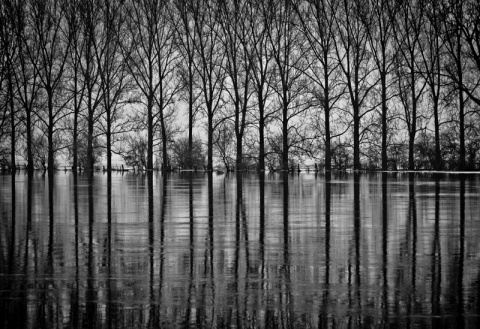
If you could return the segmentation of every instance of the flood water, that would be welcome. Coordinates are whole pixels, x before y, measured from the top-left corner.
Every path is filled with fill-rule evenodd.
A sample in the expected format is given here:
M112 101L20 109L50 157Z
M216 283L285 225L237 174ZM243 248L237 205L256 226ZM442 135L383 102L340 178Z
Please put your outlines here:
M431 327L480 328L480 175L442 174L352 174L230 174L176 173L172 174L96 173L92 179L68 172L58 172L52 177L38 173L0 176L0 328L136 327L195 328L283 328Z

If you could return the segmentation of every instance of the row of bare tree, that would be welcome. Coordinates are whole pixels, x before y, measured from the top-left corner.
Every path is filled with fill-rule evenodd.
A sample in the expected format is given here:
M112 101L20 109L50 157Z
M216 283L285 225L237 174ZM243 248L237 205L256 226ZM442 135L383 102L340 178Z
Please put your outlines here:
M323 164L326 170L349 167L354 169L377 168L385 170L394 168L471 169L477 166L480 93L480 5L477 1L429 0L286 0L282 1L220 0L3 0L0 5L0 155L4 163L14 164L22 156L29 170L39 166L54 168L59 153L68 158L74 169L80 166L90 170L105 155L108 171L112 168L112 154L119 153L130 164L154 168L156 154L164 169L173 162L172 149L183 150L181 166L192 168L197 150L195 131L205 131L208 170L212 170L216 160L239 169L252 165L263 170L267 165L286 169L294 162L312 161ZM183 141L187 147L177 147Z

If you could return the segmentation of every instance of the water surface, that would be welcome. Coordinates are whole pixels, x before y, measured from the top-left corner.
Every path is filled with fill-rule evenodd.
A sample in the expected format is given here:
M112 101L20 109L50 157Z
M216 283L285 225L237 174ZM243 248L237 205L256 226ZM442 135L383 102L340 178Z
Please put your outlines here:
M480 321L480 176L453 174L294 174L256 174L210 175L201 173L95 174L93 179L68 172L58 172L53 176L39 174L0 175L0 328L113 327L168 327L191 328L214 327L263 328L430 327L479 328Z

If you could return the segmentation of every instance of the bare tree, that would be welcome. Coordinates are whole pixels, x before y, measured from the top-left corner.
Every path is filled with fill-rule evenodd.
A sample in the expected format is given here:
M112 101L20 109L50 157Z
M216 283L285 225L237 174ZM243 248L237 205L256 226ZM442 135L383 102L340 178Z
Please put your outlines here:
M344 74L346 87L348 91L349 99L349 104L352 108L353 128L353 166L355 170L361 169L360 154L360 144L362 138L368 129L361 129L362 120L375 108L374 104L368 104L368 97L371 90L376 86L376 80L373 75L374 69L372 65L372 54L368 44L368 38L369 12L368 0L356 0L352 2L344 0L342 0L341 10L337 11L336 20L339 31L339 41L336 45L336 50L340 66Z
M247 126L247 119L249 107L249 100L252 94L250 86L251 82L252 66L250 54L251 40L251 31L248 27L251 16L248 15L249 9L247 1L231 1L220 1L220 23L222 27L222 36L221 41L226 54L226 61L227 85L225 89L233 105L234 113L234 129L236 141L236 170L240 170L244 169L243 149L245 131Z
M222 122L224 118L220 117L222 101L222 94L225 77L225 73L222 67L225 59L225 53L222 51L220 41L220 29L219 10L214 2L207 0L191 3L190 8L195 30L197 37L195 45L195 52L196 54L194 64L200 80L200 89L203 96L204 105L202 109L207 119L207 171L213 171L213 155L214 133L216 129Z
M171 143L174 135L179 131L173 122L176 114L176 104L181 87L181 83L177 78L177 72L181 57L177 50L176 43L176 34L178 22L175 21L173 7L171 4L166 3L157 7L155 11L158 23L155 27L156 29L155 49L157 58L157 65L158 77L161 82L158 93L155 96L155 101L158 108L158 117L157 121L160 128L161 141L162 161L164 169L169 169L171 165L168 156L168 148Z
M391 76L395 64L394 39L394 18L394 8L389 5L390 0L371 0L369 4L373 17L367 26L368 40L379 77L380 82L381 124L381 166L382 170L387 170L388 159L388 155L387 151L388 147L389 123L389 101L392 97L392 86L393 80Z
M98 54L101 50L103 46L102 41L100 37L102 25L98 24L102 18L98 1L85 1L80 3L80 13L83 27L82 32L83 51L80 63L80 68L85 86L85 94L84 99L86 111L85 115L86 125L86 170L91 172L93 171L96 157L94 148L98 145L98 137L99 133L97 127L98 122L102 115L103 90L101 88L101 64Z
M155 133L158 129L162 137L162 158L164 169L168 164L167 154L168 130L168 119L172 118L174 98L181 88L175 77L175 71L179 57L174 40L176 28L174 24L170 4L162 1L145 1L141 2L131 1L127 10L128 14L128 32L123 49L130 72L145 101L147 113L146 117L147 139L147 169L153 169L153 154Z
M465 2L465 8L463 20L458 23L462 23L461 27L465 43L465 51L466 55L465 59L469 62L471 69L466 72L467 74L464 81L463 88L467 95L478 105L480 105L480 95L479 93L480 79L479 75L480 71L480 5L478 1L470 0Z
M421 78L419 65L420 53L420 44L425 22L425 9L421 1L401 2L395 10L397 14L395 24L396 49L400 55L397 60L396 75L398 90L398 94L404 110L404 120L407 128L408 138L408 169L412 171L415 167L414 157L415 141L416 134L420 129L419 125L420 111L420 103L426 84Z
M267 105L268 99L271 95L274 76L273 73L273 57L269 47L268 30L271 24L268 20L271 19L270 15L266 15L261 2L249 0L248 7L250 18L248 21L251 38L251 46L246 48L251 66L252 72L253 88L255 95L258 110L251 115L257 120L259 145L258 150L258 168L261 172L265 170L265 130L268 124L273 118L277 111L274 109L269 111L269 107Z
M101 9L101 20L103 27L102 32L99 36L101 45L96 51L97 60L99 64L100 78L100 87L102 96L104 112L103 117L99 120L100 132L105 135L106 143L107 171L112 170L112 148L120 135L128 131L129 126L128 121L122 120L122 110L124 103L128 101L128 94L131 89L131 79L128 73L128 69L121 52L121 39L126 36L124 25L125 19L123 2L105 0Z
M79 126L80 116L85 93L85 84L82 78L81 63L83 54L84 44L82 39L83 27L80 9L80 0L73 0L68 3L66 15L69 33L69 38L71 41L71 50L69 55L67 75L68 77L67 87L68 91L71 95L71 125L68 130L69 130L72 136L71 149L70 155L72 159L72 170L76 171L78 167L78 162Z
M314 123L316 129L323 133L323 138L325 149L325 170L330 171L332 168L332 139L342 134L334 134L331 125L333 118L333 112L344 93L344 89L341 85L339 66L339 62L335 54L335 43L338 41L336 37L337 32L334 18L340 2L335 0L315 0L311 1L301 2L295 6L297 12L301 23L303 33L310 46L309 60L310 64L308 68L305 72L312 84L309 90L313 97L315 105L319 107L323 112L323 127L319 127L316 119ZM312 113L313 118L319 117L321 113Z
M46 100L46 115L38 115L39 118L43 123L46 129L48 148L48 170L51 172L55 167L55 153L64 147L61 142L62 137L59 132L59 124L67 115L65 108L68 101L63 90L64 84L66 65L70 50L70 40L68 37L67 25L65 21L65 0L48 0L39 2L33 0L28 2L29 10L28 23L32 29L34 41L31 47L27 47L26 51L34 57L37 50L41 53L39 62L32 60L37 71L41 87L45 94ZM30 48L35 46L37 49Z
M302 72L304 72L306 66L305 55L307 51L307 46L306 42L297 26L297 19L293 4L290 0L286 0L279 4L275 1L266 1L263 5L263 12L266 17L269 45L275 64L275 71L277 79L274 83L273 87L278 98L280 113L280 118L282 137L282 161L281 166L282 170L288 170L289 164L289 150L292 145L298 142L304 138L297 139L291 138L299 135L303 130L301 126L300 116L304 114L307 108L307 102L301 97L305 95L306 79Z
M176 13L179 19L179 24L174 25L177 29L177 34L176 36L178 48L184 60L180 64L179 71L180 82L182 85L182 91L188 106L188 152L192 155L194 144L193 129L198 111L198 107L195 106L196 102L200 95L195 89L195 81L196 77L194 64L195 50L196 35L193 18L192 19L191 0L178 0L174 2L176 7ZM190 157L187 157L187 162L183 163L184 167L192 168L193 163L188 164L188 159L194 159Z
M421 72L428 86L433 113L434 123L435 147L435 160L433 165L434 169L439 170L443 169L444 165L441 153L440 128L440 101L442 85L444 84L442 77L444 73L441 66L444 57L443 54L445 51L444 46L444 42L442 38L442 23L443 19L438 1L431 0L425 3L426 11L425 13L427 20L425 28L425 42L420 44L422 59L422 65Z
M33 137L35 126L35 109L41 107L41 95L39 91L40 84L39 81L39 72L34 67L39 64L40 57L40 53L37 48L27 25L26 17L27 13L27 6L22 1L16 4L15 14L16 28L15 32L18 46L18 67L15 71L16 75L15 82L16 80L17 98L22 109L21 114L24 128L27 168L30 171L34 169L34 145Z
M475 94L479 84L478 75L480 68L480 38L478 34L480 23L478 16L480 12L480 5L474 1L453 1L449 0L442 2L444 30L443 34L446 47L448 51L449 59L445 66L448 77L453 81L458 98L458 112L459 154L458 169L462 170L466 169L466 143L465 139L466 123L466 118L469 113L466 108L468 100L471 99L479 105L480 98Z
M16 19L16 1L6 0L0 6L0 26L0 39L2 51L2 75L6 88L5 100L2 121L4 124L8 119L9 125L8 129L10 136L10 165L13 171L15 171L16 147L17 142L16 141L17 111L15 105L15 68L18 57L18 39L16 35L17 24Z

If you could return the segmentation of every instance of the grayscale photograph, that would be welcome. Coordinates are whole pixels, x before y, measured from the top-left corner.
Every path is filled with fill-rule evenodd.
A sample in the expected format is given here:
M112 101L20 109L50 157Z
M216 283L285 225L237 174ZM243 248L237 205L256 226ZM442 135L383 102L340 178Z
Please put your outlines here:
M33 328L480 328L480 2L475 0L0 0L0 329Z

